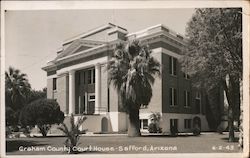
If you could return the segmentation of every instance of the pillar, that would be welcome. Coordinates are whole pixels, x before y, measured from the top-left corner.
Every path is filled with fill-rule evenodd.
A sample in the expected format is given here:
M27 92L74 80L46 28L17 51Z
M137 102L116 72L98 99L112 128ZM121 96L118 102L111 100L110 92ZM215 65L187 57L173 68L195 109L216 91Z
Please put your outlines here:
M101 66L98 62L95 66L95 114L99 114L100 113L101 95Z
M71 113L75 114L75 72L76 71L73 70L69 71L69 113L71 116Z

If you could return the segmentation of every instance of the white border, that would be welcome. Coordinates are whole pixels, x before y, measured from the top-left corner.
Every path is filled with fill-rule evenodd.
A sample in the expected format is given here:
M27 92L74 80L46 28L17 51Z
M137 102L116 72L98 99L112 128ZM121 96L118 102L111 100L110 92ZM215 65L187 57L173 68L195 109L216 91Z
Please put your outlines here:
M3 37L1 41L1 105L4 105L5 100L4 91L4 78L2 78L2 74L4 74L5 67L4 54L5 53L4 28L5 23L4 12L5 9L10 10L59 10L66 9L64 10L75 9L141 9L174 8L200 8L204 7L208 8L221 7L243 7L243 12L245 13L249 13L249 1L189 1L184 1L1 1L1 37ZM190 154L129 154L130 156L143 157L150 157L154 156L161 157L184 157L192 157L196 158L205 157L248 157L249 147L249 104L249 37L249 16L243 14L243 60L244 64L243 73L243 89L244 119L243 117L244 125L244 154L238 153L218 153L198 154L194 153ZM5 111L5 106L1 106L1 139L2 141L0 151L1 149L1 153L0 157L6 157L5 148L5 126L3 126L5 123L4 117ZM126 157L129 155L123 154L111 154L98 155L95 154L91 155L84 155L88 157ZM20 156L13 156L16 157L43 157L40 155L28 155ZM74 157L82 157L82 155L68 155ZM46 155L46 157L59 157L54 155ZM69 156L67 155L63 155L64 157ZM13 157L12 155L7 157Z

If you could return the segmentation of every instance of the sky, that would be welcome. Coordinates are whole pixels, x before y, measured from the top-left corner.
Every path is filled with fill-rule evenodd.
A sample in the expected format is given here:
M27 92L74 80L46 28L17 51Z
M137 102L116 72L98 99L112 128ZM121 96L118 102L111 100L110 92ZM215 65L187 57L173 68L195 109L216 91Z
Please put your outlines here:
M61 45L63 41L92 29L106 24L110 22L114 24L118 25L127 29L129 33L141 30L154 25L162 24L179 33L185 35L186 24L190 19L195 10L191 8L187 8L183 9L119 9L121 10L110 9L100 10L102 9L80 10L44 10L22 11L7 11L5 15L5 69L7 70L9 66L22 70L20 71L26 74L31 85L32 89L40 90L46 86L46 72L41 69L49 61L56 57L56 51Z

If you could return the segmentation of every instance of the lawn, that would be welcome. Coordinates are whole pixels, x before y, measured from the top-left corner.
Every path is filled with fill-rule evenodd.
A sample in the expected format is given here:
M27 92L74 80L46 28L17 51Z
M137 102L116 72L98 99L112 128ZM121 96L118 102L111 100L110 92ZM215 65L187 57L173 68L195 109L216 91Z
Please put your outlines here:
M237 140L236 142L229 143L227 139L228 135L227 134L209 133L203 133L199 136L179 136L175 137L165 136L145 136L133 138L128 137L123 135L109 136L82 136L80 139L79 150L81 150L81 153L96 154L115 154L138 153L201 153L224 152L231 152L235 153L239 152ZM34 137L32 138L21 138L7 139L6 141L7 155L13 155L50 154L67 154L67 150L64 146L65 137ZM23 150L33 150L31 151L21 151ZM25 147L33 147L31 148L27 148Z

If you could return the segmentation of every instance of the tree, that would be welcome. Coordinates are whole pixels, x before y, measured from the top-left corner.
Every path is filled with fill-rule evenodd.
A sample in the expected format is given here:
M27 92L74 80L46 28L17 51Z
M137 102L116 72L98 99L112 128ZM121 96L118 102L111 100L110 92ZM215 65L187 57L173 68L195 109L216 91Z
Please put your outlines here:
M29 94L28 95L27 99L27 103L30 103L38 99L46 98L46 88L42 89L44 90L31 90Z
M119 97L121 100L121 104L123 108L129 115L129 119L128 136L140 136L140 131L139 110L141 105L148 105L152 96L152 87L151 87L155 79L153 75L160 74L160 64L156 59L151 56L151 52L147 46L142 46L139 41L131 41L133 42L121 43L117 44L114 53L111 58L108 64L109 79L109 83L113 83L113 86L117 89Z
M64 118L64 114L60 109L60 107L56 101L52 99L40 99L36 100L31 103L23 108L20 114L20 118L19 118L21 125L26 127L29 126L33 126L37 125L41 132L43 136L46 136L48 131L50 128L52 124L59 124L63 122Z
M21 71L12 67L9 67L8 71L5 72L5 87L6 85L5 92L5 96L6 110L9 110L5 112L8 113L10 112L9 109L12 109L13 111L14 118L18 118L19 113L22 108L26 103L26 101L29 91L30 93L30 88L31 88L27 78L27 75L20 72ZM14 119L17 121L12 121L12 125L16 125L18 119Z
M70 149L69 153L76 153L79 151L75 151L74 148L75 147L77 146L79 141L79 137L80 133L85 131L87 130L81 131L79 129L80 127L84 122L87 118L88 117L83 117L83 116L78 119L76 123L75 123L73 114L71 114L70 119L70 127L71 125L70 129L64 122L60 127L57 128L60 130L67 136L67 138L65 142L66 147L69 147Z
M242 17L240 8L213 8L211 9L197 9L189 22L186 31L187 41L187 47L184 51L184 57L182 58L183 70L190 74L196 86L204 88L208 91L216 87L222 86L226 94L226 97L229 105L228 110L229 141L234 141L234 131L233 124L234 120L239 120L240 110L240 84L242 81Z

